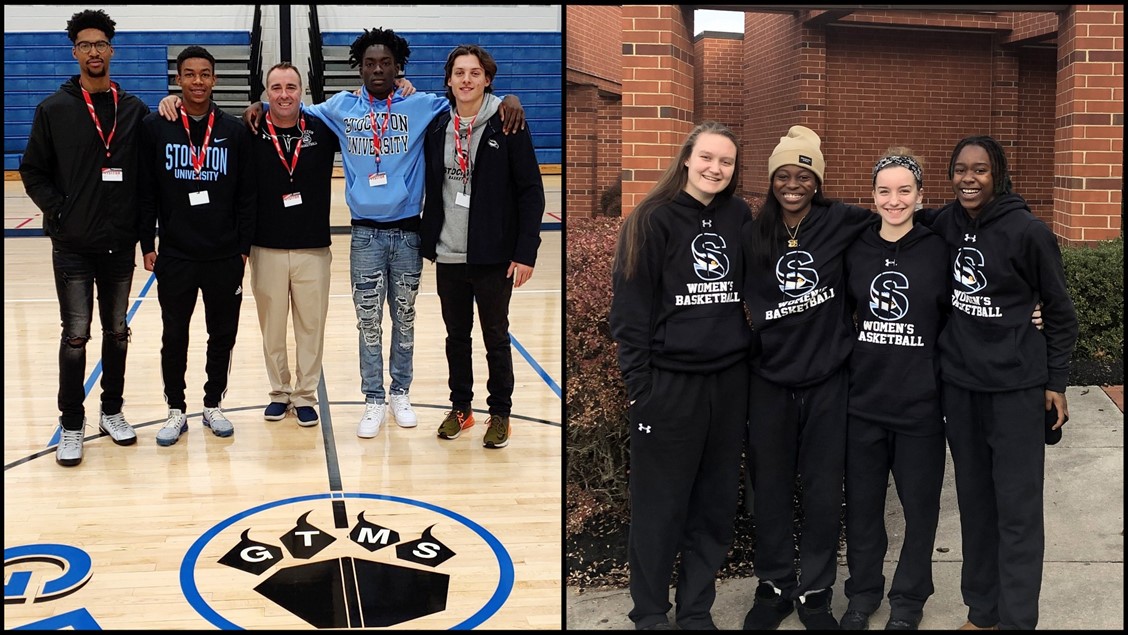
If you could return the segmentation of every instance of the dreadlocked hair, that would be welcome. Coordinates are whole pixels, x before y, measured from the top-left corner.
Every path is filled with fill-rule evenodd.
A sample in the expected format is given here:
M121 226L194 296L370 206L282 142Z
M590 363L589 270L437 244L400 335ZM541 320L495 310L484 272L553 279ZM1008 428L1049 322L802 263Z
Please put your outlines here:
M360 65L368 48L374 45L385 45L392 54L399 70L403 71L406 66L410 53L410 49L406 40L391 29L378 28L370 30L366 29L350 46L349 62L351 67L356 67Z

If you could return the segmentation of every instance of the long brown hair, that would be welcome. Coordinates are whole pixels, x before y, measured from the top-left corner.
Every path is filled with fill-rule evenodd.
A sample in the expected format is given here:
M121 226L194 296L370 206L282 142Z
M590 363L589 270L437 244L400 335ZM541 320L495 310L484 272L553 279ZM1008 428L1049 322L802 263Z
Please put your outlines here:
M732 141L737 150L732 180L717 196L731 196L735 193L740 172L740 144L735 134L729 127L717 122L707 121L695 127L687 137L674 161L669 165L654 187L623 222L617 244L612 270L620 270L626 279L633 277L638 265L639 254L642 249L651 214L662 205L671 201L686 187L688 180L688 169L686 165L698 137L702 134L716 134L724 136Z

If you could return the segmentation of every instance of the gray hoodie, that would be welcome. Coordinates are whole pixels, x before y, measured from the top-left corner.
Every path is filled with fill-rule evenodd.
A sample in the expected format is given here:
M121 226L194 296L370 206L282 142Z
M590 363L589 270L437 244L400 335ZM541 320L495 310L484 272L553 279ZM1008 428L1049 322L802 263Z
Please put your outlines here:
M455 152L454 125L456 110L452 107L452 117L446 128L446 139L444 145L444 173L446 177L442 187L445 217L436 248L436 262L445 264L466 263L469 219L469 208L455 204L457 194L464 192L468 198L471 192L471 175L473 171L473 159L476 155L487 122L496 112L502 100L490 93L486 93L478 114L471 119L459 118L459 132L464 152L468 153L468 173L463 173ZM472 119L475 125L471 128L472 135L467 144L466 135Z

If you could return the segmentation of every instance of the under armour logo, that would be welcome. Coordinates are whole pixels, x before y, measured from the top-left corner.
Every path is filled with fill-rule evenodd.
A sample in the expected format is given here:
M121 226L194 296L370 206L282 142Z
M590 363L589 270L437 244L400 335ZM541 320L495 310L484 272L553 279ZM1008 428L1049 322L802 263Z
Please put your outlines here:
M702 227L712 227L712 220L710 219L702 219Z
M895 266L896 264L896 260L886 259L885 262L885 266Z
M238 285L235 291L235 295L241 295L242 291L241 285Z
M651 426L645 425L643 423L639 423L638 425L638 429L643 432L650 434L651 432Z
M964 238L965 242L976 242L977 238L975 235L967 234L965 234Z
M489 147L490 147L494 149L498 149L499 145L497 141L491 138L488 142Z

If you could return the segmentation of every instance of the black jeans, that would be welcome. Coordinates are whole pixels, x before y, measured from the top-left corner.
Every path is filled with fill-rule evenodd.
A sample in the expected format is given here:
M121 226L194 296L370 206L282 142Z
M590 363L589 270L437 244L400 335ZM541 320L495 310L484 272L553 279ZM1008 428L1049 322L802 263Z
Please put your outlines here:
M469 410L473 398L472 333L474 305L478 308L481 327L485 344L488 373L487 386L488 393L487 404L491 415L510 416L514 384L511 345L508 333L508 312L513 289L513 279L505 277L509 264L488 265L448 264L439 263L436 272L436 284L447 335L445 343L449 374L450 401L455 407Z
M244 272L242 257L238 256L211 261L190 261L167 256L158 256L154 270L157 279L163 326L161 360L165 396L168 407L186 411L185 384L190 321L197 301L198 293L202 292L208 337L206 351L206 382L204 388L204 407L218 407L227 389L231 355L236 339L242 295L241 284Z
M57 400L63 427L70 430L81 429L85 416L85 401L86 344L91 339L90 330L92 319L94 287L98 290L99 315L103 331L102 344L101 408L107 415L121 412L127 351L130 333L125 321L135 262L135 250L125 250L115 253L80 253L54 249L52 254L55 285L59 301L62 330L59 353L59 388Z

